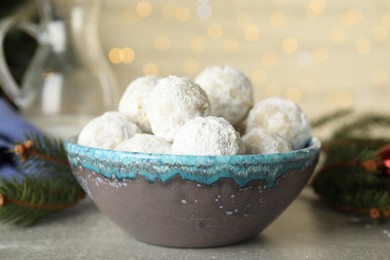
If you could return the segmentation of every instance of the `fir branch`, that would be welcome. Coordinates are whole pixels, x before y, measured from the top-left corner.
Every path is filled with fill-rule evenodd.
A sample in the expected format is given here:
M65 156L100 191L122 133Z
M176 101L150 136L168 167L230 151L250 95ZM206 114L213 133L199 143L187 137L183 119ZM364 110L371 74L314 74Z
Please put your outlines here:
M385 129L388 129L390 125L390 116L378 114L367 114L352 117L346 122L336 128L331 138L323 142L323 151L326 159L322 168L317 172L312 181L312 185L315 191L327 204L336 209L349 213L369 216L373 219L382 218L390 218L390 176L385 169L384 160L379 154L379 149L390 143L390 137ZM344 111L340 111L340 117L336 116L339 113L333 113L334 119L331 114L319 119L313 122L321 122L314 126L323 126L339 119L344 115ZM373 136L376 130L382 130L382 136Z
M368 114L361 116L356 119L352 122L343 125L334 131L332 138L334 140L346 138L352 138L355 136L359 136L359 132L362 136L369 135L369 131L375 128L382 127L384 129L390 127L390 116L377 114Z
M34 177L26 177L20 183L14 180L8 181L10 180L1 179L0 192L3 202L0 206L0 221L24 226L29 225L49 216L55 212L64 210L73 206L81 199L84 197L84 193L80 187L70 185L66 183L60 183L51 179L45 179Z
M61 139L51 139L47 137L43 136L27 134L25 136L25 140L22 144L15 146L15 153L25 157L34 156L49 162L54 163L60 166L68 167L67 155L63 147ZM18 148L23 151L18 152Z
M371 137L369 134L365 137L354 137L342 138L326 140L321 143L323 143L322 148L323 151L328 152L329 150L338 148L339 149L348 149L348 147L364 147L365 149L376 150L380 149L382 147L386 144L390 144L390 138L379 137L373 138L375 137Z
M45 136L33 135L25 135L26 141L23 142L16 145L14 150L15 154L21 158L22 162L18 169L22 173L27 173L30 175L40 175L43 177L48 174L56 173L56 179L66 180L72 184L77 185L77 183L70 169L66 153L61 139L51 139Z
M4 179L0 179L0 221L7 222L17 225L25 226L33 224L47 217L56 212L64 210L75 205L85 194L77 182L71 171L63 145L61 140L47 138L36 135L26 135L27 140L15 145L14 153L19 156L21 160L19 171L24 174L24 178L20 181Z
M320 127L325 125L336 120L342 119L352 114L353 112L353 110L347 109L343 110L338 110L322 116L316 119L311 121L311 126L314 128Z

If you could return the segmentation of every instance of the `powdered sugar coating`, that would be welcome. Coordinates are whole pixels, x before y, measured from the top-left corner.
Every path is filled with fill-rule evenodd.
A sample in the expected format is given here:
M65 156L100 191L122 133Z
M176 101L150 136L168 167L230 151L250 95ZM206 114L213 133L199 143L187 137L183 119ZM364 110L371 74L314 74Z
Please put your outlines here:
M246 154L266 154L283 152L290 151L292 148L289 142L285 139L277 134L270 133L260 128L253 130L242 137L242 139L245 145Z
M88 123L83 128L79 134L77 144L85 146L99 148L108 149L112 149L125 140L131 138L135 133L140 133L141 131L135 123L128 121L126 116L118 112L114 111L109 111L98 117L93 119Z
M195 79L195 82L199 84L206 92L211 104L211 115L226 118L232 125L236 125L243 120L252 106L254 101L252 84L246 75L236 68L235 67L224 65L226 66L215 66L207 68L200 73Z
M188 121L196 117L209 115L210 111L210 104L206 94L200 87L198 84L184 77L170 76L160 80L149 96L145 101L145 108L146 114L149 119L153 133L157 136L165 139L168 141L172 141L179 128Z
M246 134L257 128L262 128L271 133L274 133L279 135L286 139L291 145L293 149L302 149L307 143L311 136L311 126L305 114L298 105L291 101L280 97L272 97L259 102L251 109L248 115L246 125Z
M208 116L210 117L198 117L189 121L181 127L174 139L172 146L172 154L189 155L226 155L245 154L245 148L239 134L228 121L220 117Z
M136 134L131 138L121 143L113 149L118 150L134 152L150 153L163 154L169 154L171 151L171 143L170 143L163 139L150 134Z
M137 123L141 130L146 133L151 133L151 129L149 121L145 113L144 108L144 101L154 88L157 84L161 77L153 76L144 76L136 79L129 84L123 94L119 102L118 111L128 116L129 119L134 122Z

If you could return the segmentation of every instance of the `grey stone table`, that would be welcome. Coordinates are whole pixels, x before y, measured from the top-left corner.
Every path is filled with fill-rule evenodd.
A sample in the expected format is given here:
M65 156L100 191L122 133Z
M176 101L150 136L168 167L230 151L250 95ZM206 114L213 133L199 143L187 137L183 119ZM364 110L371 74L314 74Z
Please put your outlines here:
M103 259L238 259L366 259L390 259L390 223L380 224L375 224L353 217L333 211L321 204L311 189L306 188L282 215L257 237L244 243L225 247L202 249L183 249L167 248L150 245L137 241L119 229L106 217L100 213L90 200L85 200L76 207L41 224L28 228L18 228L8 225L0 225L0 259Z

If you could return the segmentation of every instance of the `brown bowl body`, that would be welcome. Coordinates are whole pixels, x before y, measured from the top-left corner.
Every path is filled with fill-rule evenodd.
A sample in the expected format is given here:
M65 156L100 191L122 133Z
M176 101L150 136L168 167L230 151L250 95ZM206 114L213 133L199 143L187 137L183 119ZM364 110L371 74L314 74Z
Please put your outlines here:
M155 174L153 179L142 170L136 170L144 164L132 165L134 171L130 178L126 168L129 164L124 162L118 166L116 161L102 159L102 155L97 156L93 153L87 155L81 150L67 148L73 171L79 182L94 201L99 209L125 231L137 239L148 243L173 247L210 247L228 245L249 239L257 235L275 219L297 196L306 184L314 170L318 159L319 149L319 142L315 141L302 156L297 156L295 161L291 153L284 163L279 156L276 163L270 163L269 159L266 165L255 165L243 157L237 171L249 168L250 174L239 173L240 179L227 177L225 173L218 178L212 179L190 179L186 167L182 164L170 164L154 157L142 163L147 163L148 173L154 170L161 172L158 165L170 168L176 167L177 174L171 174L167 179ZM223 162L219 161L200 166L203 175L211 166L210 171L227 171L224 167L215 165ZM91 165L94 155L99 162L97 168ZM121 171L112 174L109 169L121 167ZM121 156L131 156L118 151ZM278 171L273 171L273 167L277 167ZM231 167L236 167L236 160Z

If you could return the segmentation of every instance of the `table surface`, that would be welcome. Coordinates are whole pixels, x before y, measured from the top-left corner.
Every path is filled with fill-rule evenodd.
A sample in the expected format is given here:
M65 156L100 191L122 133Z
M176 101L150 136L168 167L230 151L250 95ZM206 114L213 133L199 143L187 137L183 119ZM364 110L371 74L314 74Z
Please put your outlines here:
M63 213L58 214L38 225L28 228L20 228L4 224L0 225L0 259L149 259L246 259L371 259L388 259L390 252L390 223L373 223L367 220L336 212L323 205L311 188L305 188L298 198L266 229L254 239L246 242L226 247L199 249L184 249L168 248L146 244L134 239L115 226L107 217L100 213L91 200L87 199L75 207Z

